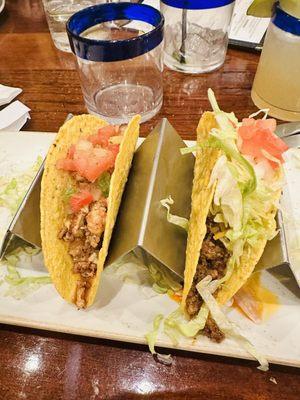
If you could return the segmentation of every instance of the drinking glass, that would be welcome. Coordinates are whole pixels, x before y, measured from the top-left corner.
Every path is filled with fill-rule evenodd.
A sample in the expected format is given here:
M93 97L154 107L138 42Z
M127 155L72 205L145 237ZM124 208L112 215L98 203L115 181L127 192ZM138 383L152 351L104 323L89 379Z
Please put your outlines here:
M71 16L76 12L84 8L101 3L110 2L120 2L120 0L43 0L43 5L51 36L55 46L60 50L68 52L72 52L71 51L66 30L66 23ZM142 2L142 0L129 0L132 2Z
M162 53L164 18L158 10L146 5L120 2L103 4L87 8L76 13L68 20L67 27L72 52L76 55L78 68L84 99L89 113L97 115L114 124L120 124L128 122L133 115L140 114L143 122L153 117L161 108L163 97L162 75L163 67L163 58Z
M211 71L220 67L224 62L227 50L228 42L228 34L234 6L234 0L161 0L161 10L165 18L165 35L164 58L165 65L174 70L187 73L202 73Z
M284 120L291 121L300 121L300 20L287 13L278 5L268 28L263 48L251 93L252 99L256 106L261 109L269 108L269 114L274 117Z
M69 52L71 51L66 30L66 23L69 18L76 12L82 9L105 1L106 0L43 0L43 5L51 36L55 46L60 50L64 51Z

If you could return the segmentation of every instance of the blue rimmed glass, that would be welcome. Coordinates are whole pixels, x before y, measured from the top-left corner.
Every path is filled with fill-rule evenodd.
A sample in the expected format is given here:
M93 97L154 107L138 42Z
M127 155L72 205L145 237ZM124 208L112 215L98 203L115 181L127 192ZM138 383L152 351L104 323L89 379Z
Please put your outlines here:
M76 56L84 99L89 112L98 115L111 123L120 124L128 122L133 115L141 114L143 122L153 117L161 108L163 97L162 77L163 65L162 55L164 19L159 11L147 5L127 3L108 3L87 8L73 15L67 23L67 31L72 51Z
M170 68L179 71L189 73L202 73L211 71L220 67L224 62L227 50L228 42L228 34L234 6L234 0L160 0L161 10L165 18L165 31L164 62Z
M262 52L253 85L251 95L256 106L262 109L268 108L270 115L279 119L291 121L300 121L300 20L286 12L277 4L274 10L274 14L268 28Z

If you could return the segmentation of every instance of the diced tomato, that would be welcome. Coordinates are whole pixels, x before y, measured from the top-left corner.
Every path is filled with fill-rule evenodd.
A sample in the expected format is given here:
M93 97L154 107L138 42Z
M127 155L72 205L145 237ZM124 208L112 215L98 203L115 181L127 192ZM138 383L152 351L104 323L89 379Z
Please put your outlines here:
M109 138L115 135L119 128L116 130L114 126L109 126L99 129L98 135L91 135L88 140L82 139L75 145L70 146L68 153L66 158L58 161L56 165L58 169L62 169L68 171L76 171L81 176L91 182L94 182L102 173L111 169L114 167L115 160L119 150L119 145L109 143ZM93 147L97 145L101 145L101 147Z
M100 147L97 147L93 149L93 156L96 158L100 158L107 157L108 155L108 150L106 149L104 149Z
M94 182L102 173L112 168L114 165L115 158L112 152L106 151L105 155L101 157L96 157L92 152L89 157L85 156L74 160L75 167L77 172L83 177L90 181L90 182Z
M86 190L83 190L73 195L70 199L70 205L72 212L76 212L80 211L81 208L89 204L93 201L93 196L90 192Z
M62 159L57 161L56 166L57 169L61 169L67 171L76 171L76 167L73 160L68 158L64 159Z
M257 121L253 118L244 118L242 121L242 126L251 126L255 125L255 121Z
M80 157L74 159L73 164L74 162L75 170L83 177L85 177L85 173L89 166L89 161L88 157L84 156Z
M74 145L71 145L68 151L67 158L73 159L76 148L77 147L73 144Z
M241 152L243 154L251 156L258 160L266 159L274 169L278 167L278 163L271 161L263 154L262 149L271 156L277 159L281 162L283 162L282 154L288 149L288 146L278 137L274 133L276 126L276 119L257 120L250 118L246 119L243 119L242 124L238 131L239 136L238 145Z
M92 134L94 135L90 135L88 138L88 139L94 146L97 145L101 145L102 141L102 138L99 137L98 134Z
M114 161L115 160L119 152L120 145L116 144L109 144L107 148L110 152L111 151L114 157Z
M274 133L276 129L276 120L272 118L268 118L270 119L261 120L263 119L256 120L256 124L255 124L258 129L268 129L272 132Z
M95 145L100 145L103 147L107 147L109 144L109 138L113 136L117 135L119 128L112 125L109 125L99 129L97 134L92 135L88 137L88 140Z
M93 145L90 141L80 139L76 145L76 151L89 151L93 149Z

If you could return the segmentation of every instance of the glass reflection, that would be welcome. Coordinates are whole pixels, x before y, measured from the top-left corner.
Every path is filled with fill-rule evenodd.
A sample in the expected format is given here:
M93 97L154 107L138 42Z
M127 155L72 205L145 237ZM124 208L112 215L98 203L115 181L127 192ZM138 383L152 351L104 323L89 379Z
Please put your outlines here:
M40 355L36 354L33 354L29 356L25 362L24 369L25 372L30 373L37 371L39 369L41 361L40 359Z

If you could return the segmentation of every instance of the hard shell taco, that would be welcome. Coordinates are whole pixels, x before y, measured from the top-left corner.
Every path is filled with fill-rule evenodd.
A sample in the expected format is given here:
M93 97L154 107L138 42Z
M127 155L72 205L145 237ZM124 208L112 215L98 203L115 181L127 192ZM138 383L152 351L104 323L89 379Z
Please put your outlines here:
M245 118L240 124L233 113L226 113L220 110L211 90L209 90L209 98L214 111L204 113L198 125L196 155L192 196L192 209L189 224L182 304L182 308L195 324L190 325L190 336L204 328L204 333L216 341L221 341L225 335L218 326L217 316L215 299L220 304L224 304L235 295L251 275L263 252L267 242L277 234L275 218L282 187L282 154L288 148L284 142L275 135L276 121L265 117L261 119ZM186 328L188 335L189 324Z
M139 133L139 116L134 116L126 127L111 126L97 117L90 115L82 115L74 117L61 127L46 159L41 188L41 238L45 264L49 271L53 282L60 295L69 302L76 304L78 308L84 308L89 306L93 303L99 283L124 188L127 179Z

